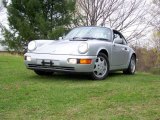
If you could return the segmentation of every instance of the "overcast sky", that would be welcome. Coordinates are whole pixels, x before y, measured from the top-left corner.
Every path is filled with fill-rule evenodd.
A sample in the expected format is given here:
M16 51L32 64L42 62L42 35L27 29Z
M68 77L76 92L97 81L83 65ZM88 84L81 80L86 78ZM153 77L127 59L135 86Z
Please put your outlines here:
M0 9L0 23L7 28L9 28L7 18L7 12L6 8L3 7L2 0L0 0L0 8L4 8L2 9ZM4 50L4 46L3 48L0 44L0 51ZM2 38L1 31L0 32L0 40ZM10 2L10 0L7 1Z

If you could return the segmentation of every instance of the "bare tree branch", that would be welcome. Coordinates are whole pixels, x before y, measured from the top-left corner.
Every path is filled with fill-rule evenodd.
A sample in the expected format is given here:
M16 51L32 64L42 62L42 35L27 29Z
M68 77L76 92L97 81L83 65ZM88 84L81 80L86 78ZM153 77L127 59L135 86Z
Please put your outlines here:
M158 0L153 0L153 3L150 14L152 14L150 15L154 18L150 23L154 28L155 30L160 32L160 1Z
M129 42L134 36L140 35L138 36L140 36L143 31L148 27L148 22L147 22L143 20L147 14L147 9L145 9L146 5L146 0L76 0L77 4L77 13L76 13L80 20L80 22L78 22L77 26L81 25L90 26L94 25L95 26L108 26L123 32L130 30L134 33L129 33L131 34L127 36ZM143 28L142 26L143 24ZM138 32L139 30L139 34Z

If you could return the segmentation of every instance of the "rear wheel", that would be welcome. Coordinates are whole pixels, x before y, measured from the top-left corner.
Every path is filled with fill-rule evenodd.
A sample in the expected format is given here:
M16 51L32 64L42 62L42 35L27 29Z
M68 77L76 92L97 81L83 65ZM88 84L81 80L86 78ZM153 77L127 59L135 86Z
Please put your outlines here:
M47 76L48 74L48 76L53 74L53 72L51 71L44 71L38 70L34 70L34 72L38 75L43 76Z
M106 78L109 72L109 62L107 56L103 53L99 53L96 60L94 65L94 69L92 75L92 79L97 80L101 80Z
M124 74L135 74L136 66L136 58L133 54L130 60L130 63L128 69L123 71Z

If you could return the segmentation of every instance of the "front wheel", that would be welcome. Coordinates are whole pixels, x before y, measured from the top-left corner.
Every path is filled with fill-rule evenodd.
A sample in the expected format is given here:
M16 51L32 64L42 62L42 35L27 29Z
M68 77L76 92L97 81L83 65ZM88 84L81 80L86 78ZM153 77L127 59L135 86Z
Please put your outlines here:
M51 71L44 71L38 70L34 70L34 71L37 75L44 76L48 76L53 74L53 72Z
M107 56L103 53L99 53L95 62L94 67L92 74L92 79L97 80L101 80L106 78L109 72L109 62Z
M124 74L135 74L136 66L136 58L133 54L130 60L130 62L128 68L128 69L123 71Z

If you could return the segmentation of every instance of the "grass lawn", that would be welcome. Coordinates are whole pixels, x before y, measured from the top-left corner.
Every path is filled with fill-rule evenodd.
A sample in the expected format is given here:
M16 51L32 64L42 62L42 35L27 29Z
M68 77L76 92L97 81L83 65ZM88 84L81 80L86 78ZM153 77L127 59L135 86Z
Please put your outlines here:
M160 120L160 75L155 75L143 73L137 73L134 75L124 75L120 73L111 74L106 80L100 81L93 81L88 79L87 76L82 75L58 74L51 76L42 77L37 75L32 71L26 69L23 63L23 57L17 56L16 55L0 54L0 120L10 119L13 120L36 120L40 119L45 120L107 120Z

